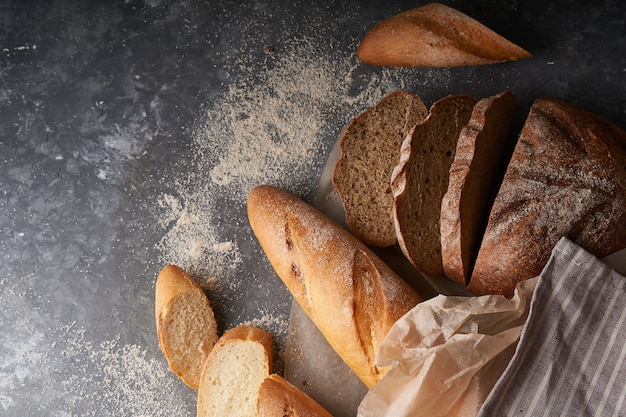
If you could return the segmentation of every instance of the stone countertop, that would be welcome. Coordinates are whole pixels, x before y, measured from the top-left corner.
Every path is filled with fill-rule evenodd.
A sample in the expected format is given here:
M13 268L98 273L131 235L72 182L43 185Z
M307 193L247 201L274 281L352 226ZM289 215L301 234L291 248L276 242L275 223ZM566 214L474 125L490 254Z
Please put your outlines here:
M243 323L264 327L275 335L278 371L292 301L261 252L246 221L245 197L250 187L264 182L279 185L312 202L323 166L339 133L354 116L395 88L418 93L428 105L447 94L469 93L479 98L510 88L518 100L518 128L533 99L548 96L565 99L626 127L626 5L620 1L514 2L501 7L492 2L445 2L472 16L532 53L533 59L488 66L447 69L373 67L360 63L354 53L361 37L375 22L416 5L414 1L312 1L216 2L155 0L114 2L52 0L45 2L11 0L0 3L0 320L0 414L15 416L126 415L130 416L195 415L195 394L170 373L157 344L154 320L154 280L166 263L175 263L191 272L207 291L222 330Z

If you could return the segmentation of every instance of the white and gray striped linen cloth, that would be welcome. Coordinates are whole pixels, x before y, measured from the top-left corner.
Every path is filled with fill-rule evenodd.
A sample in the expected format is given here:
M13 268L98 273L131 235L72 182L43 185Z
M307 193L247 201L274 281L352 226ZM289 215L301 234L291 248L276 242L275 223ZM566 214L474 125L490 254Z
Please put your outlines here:
M564 237L554 248L550 260L542 272L534 294L529 315L514 356L482 407L478 417L523 416L569 417L574 416L626 416L626 279L591 254Z

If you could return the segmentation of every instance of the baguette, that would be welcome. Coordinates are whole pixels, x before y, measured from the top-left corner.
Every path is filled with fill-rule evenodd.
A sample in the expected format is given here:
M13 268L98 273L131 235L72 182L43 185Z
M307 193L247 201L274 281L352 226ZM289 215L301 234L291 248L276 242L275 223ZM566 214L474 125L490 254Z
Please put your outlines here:
M419 271L428 276L435 276L443 274L443 267L441 253L441 242L439 222L442 198L448 186L449 169L453 160L460 131L467 124L476 100L468 95L447 96L434 103L427 118L421 123L413 127L401 146L399 164L394 168L390 181L394 202L393 211L395 228L399 246L406 257Z
M375 358L380 344L395 321L423 299L361 242L322 213L287 191L268 185L260 185L251 190L248 197L248 215L251 226L261 246L277 274L306 313L324 336L330 345L366 386L370 387L376 384L388 369L375 366Z
M278 375L272 374L263 381L259 390L259 396L257 406L258 417L332 417L332 415L317 402L304 392L298 389L286 380Z
M510 134L512 120L515 107L515 100L511 91L505 91L499 94L482 99L474 106L469 123L462 129L450 171L448 187L441 203L441 216L440 221L442 258L444 274L451 279L463 285L468 285L473 266L488 218L490 208L503 176L511 149L507 140Z
M611 122L601 117L556 99L537 99L532 105L493 205L468 288L476 294L502 294L511 297L518 282L538 275L549 259L552 249L561 237L566 237L598 257L604 257L626 247L626 133Z
M158 342L171 370L186 384L191 388L197 390L203 365L218 338L217 333L217 326L212 308L204 291L187 272L174 265L168 265L160 271L156 281L155 298L155 313Z
M460 11L437 3L432 3L397 14L377 24L365 35L357 49L357 55L363 62L374 65L391 66L450 67L490 64L527 58L531 58L531 54Z
M243 325L226 330L216 344L204 364L197 399L197 417L256 417L259 389L263 381L270 375L272 355L272 339L270 334L262 329Z
M346 223L354 235L367 244L383 247L396 244L396 237L393 221L393 198L389 190L389 183L393 167L397 164L400 146L403 140L414 125L422 121L428 115L428 110L422 101L418 96L402 91L395 91L382 98L379 102L356 117L343 132L340 139L341 156L333 168L333 185L344 206Z

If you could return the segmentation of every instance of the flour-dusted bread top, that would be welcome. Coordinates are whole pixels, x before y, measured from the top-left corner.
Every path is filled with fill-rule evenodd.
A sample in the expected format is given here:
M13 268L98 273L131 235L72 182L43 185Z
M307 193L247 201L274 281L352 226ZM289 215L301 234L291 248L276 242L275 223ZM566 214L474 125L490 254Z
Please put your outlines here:
M217 326L212 308L204 291L187 272L174 265L167 265L160 272L157 278L155 292L155 311L158 341L171 370L191 388L198 389L201 372L205 361L218 338L217 333Z
M298 389L286 380L278 375L272 374L262 382L259 392L259 397L257 405L258 417L332 417L330 413L317 402L303 391Z
M488 64L531 57L531 54L460 11L438 3L432 3L397 14L375 25L364 37L357 50L357 54L363 62L375 65L392 66L448 67Z
M511 142L511 127L515 106L515 100L511 91L505 91L499 94L482 99L474 106L470 120L460 133L453 162L450 168L448 188L442 200L440 221L442 258L445 275L463 285L467 285L486 225L493 200L498 189L512 149Z
M391 179L391 186L394 200L393 215L398 243L404 254L417 270L429 276L441 275L443 271L441 252L440 223L441 202L448 186L449 172L455 153L457 143L461 129L467 124L476 100L468 95L458 95L443 98L434 103L427 118L412 129L401 145L400 161L393 171Z
M197 417L256 417L259 389L263 381L270 375L272 352L272 339L270 334L262 329L243 325L227 330L219 339L204 365L198 392L197 409Z
M353 233L366 243L378 246L392 246L396 241L393 223L392 211L393 199L389 188L389 184L393 167L398 163L400 144L411 128L426 117L428 110L418 96L402 91L395 91L385 96L375 105L357 116L344 131L340 139L341 155L333 170L333 186L341 199L345 210L346 222Z
M248 197L248 217L253 230L270 263L295 299L339 356L368 387L378 383L385 371L375 365L375 357L379 347L392 325L402 316L423 299L364 244L321 212L289 192L270 185L260 185L251 190Z
M532 105L499 191L495 200L468 289L477 294L503 294L510 297L517 282L538 275L546 264L553 248L563 235L600 258L626 247L626 133L608 120L564 102L553 99L538 99Z

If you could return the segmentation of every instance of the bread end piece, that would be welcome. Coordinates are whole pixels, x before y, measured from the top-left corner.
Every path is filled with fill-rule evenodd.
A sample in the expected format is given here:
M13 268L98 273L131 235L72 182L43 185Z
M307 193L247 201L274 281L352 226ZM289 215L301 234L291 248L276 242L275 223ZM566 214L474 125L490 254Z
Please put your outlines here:
M155 297L155 317L159 344L171 370L192 389L198 389L201 372L205 361L218 338L217 333L217 326L212 308L204 291L195 281L192 276L177 266L173 265L166 265L160 272L156 280Z
M273 374L263 381L260 388L257 409L259 417L283 417L287 416L300 417L333 417L328 411L312 398L304 392L300 390L279 375Z
M197 417L206 417L229 416L236 417L256 417L259 389L263 381L270 375L272 355L272 336L266 331L259 328L242 325L225 331L216 344L204 364L198 392L197 407Z
M365 243L381 247L389 246L396 243L392 212L393 198L389 189L389 183L393 167L397 164L401 142L412 127L423 120L429 112L419 96L399 90L388 94L373 106L356 117L342 133L340 138L341 156L334 166L332 180L334 188L343 203L346 222L352 233Z
M395 15L378 23L365 35L357 49L357 55L363 62L374 65L389 66L449 67L490 64L532 57L530 53L458 10L436 3L430 3Z
M515 98L509 90L499 94L482 99L474 106L469 122L461 131L454 159L450 168L448 188L441 202L441 243L444 274L451 279L464 285L468 284L473 266L487 222L492 203L504 173L511 149L509 138L511 134L511 126L515 108Z
M391 181L394 203L393 211L395 228L399 246L406 257L419 271L428 276L435 276L443 274L443 267L441 253L440 216L442 198L448 187L449 172L455 153L460 131L467 124L476 100L468 95L456 95L443 98L434 103L427 118L413 128L402 144L400 157L400 161L393 171Z

